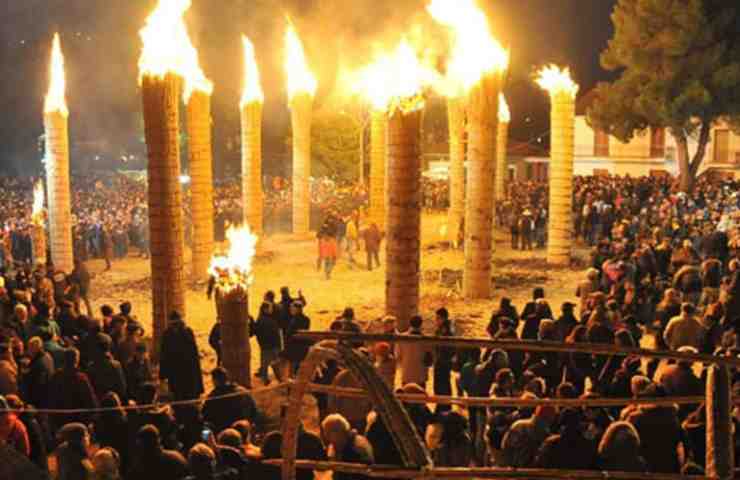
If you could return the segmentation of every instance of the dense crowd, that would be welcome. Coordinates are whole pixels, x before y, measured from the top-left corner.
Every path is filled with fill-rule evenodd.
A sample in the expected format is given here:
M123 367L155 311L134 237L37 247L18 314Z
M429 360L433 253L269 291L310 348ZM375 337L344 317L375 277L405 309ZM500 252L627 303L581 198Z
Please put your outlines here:
M39 265L5 264L0 285L0 448L10 447L45 471L53 470L61 479L120 478L278 478L280 471L263 460L281 458L281 432L275 432L245 386L234 383L222 366L210 372L214 388L206 394L194 333L175 311L158 345L160 363L156 378L151 367L145 333L129 303L82 313L90 278L83 262L77 262L74 272L65 276ZM543 288L534 288L531 300L521 308L505 297L492 313L486 332L493 338L607 344L622 347L648 346L663 350L736 356L740 351L736 329L740 318L740 258L735 221L740 184L701 182L692 197L674 191L667 180L605 177L577 178L574 199L574 219L579 238L593 248L589 268L573 292L573 301L552 307ZM703 402L692 405L631 405L608 408L456 407L410 403L404 405L437 466L464 467L473 465L664 473L702 473L705 465L707 419ZM500 398L624 399L704 396L707 368L687 362L645 362L633 356L574 353L566 354L480 349L430 348L418 343L356 343L351 345L364 354L391 388L404 393ZM320 436L299 425L298 459L389 465L402 464L389 430L370 401L316 392ZM265 294L250 329L260 347L257 375L263 385L293 377L311 345L294 335L311 327L307 298L286 288ZM536 233L538 216L547 217L547 186L528 183L511 185L509 199L499 208L499 219L509 227L525 218ZM386 317L371 331L412 335L426 333L448 338L460 334L454 314L441 307L428 319L416 315L403 330L396 318ZM314 383L352 389L362 386L342 364L328 360L315 374ZM360 332L364 331L351 307L331 324L332 331ZM319 237L337 238L339 217L330 217L319 230ZM208 340L220 359L220 322L218 318ZM734 410L735 451L740 454L740 415ZM118 206L123 217L135 219L134 207ZM362 479L358 474L336 473L337 480ZM733 391L740 390L740 375L733 373ZM297 478L313 479L313 472L304 469ZM164 399L186 401L170 406Z

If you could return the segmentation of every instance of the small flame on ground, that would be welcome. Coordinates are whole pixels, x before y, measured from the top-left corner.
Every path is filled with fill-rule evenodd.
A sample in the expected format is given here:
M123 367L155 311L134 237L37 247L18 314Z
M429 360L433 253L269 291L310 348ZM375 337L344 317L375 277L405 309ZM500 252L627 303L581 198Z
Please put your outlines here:
M225 255L216 255L212 258L209 273L214 276L221 285L226 287L249 286L253 282L252 269L253 260L256 254L257 236L252 233L247 225L237 227L231 227L226 231L226 236L229 246Z
M158 77L163 77L170 73L181 75L185 79L184 97L186 104L194 91L200 91L210 96L213 91L213 83L207 79L199 64L198 54L189 37L184 19L185 14L191 5L191 0L159 0L158 5L148 18L144 27L140 32L143 43L142 53L139 62L140 80L146 75Z
M287 80L288 97L291 100L296 96L302 93L314 97L317 89L317 79L309 68L302 43L292 23L289 21L285 36L285 46L286 50L285 65Z
M354 84L357 91L368 100L376 111L392 111L397 108L403 111L412 111L423 107L422 89L436 81L438 77L437 73L431 68L424 66L411 45L406 39L402 39L395 51L378 57L374 63L357 72Z
M259 69L256 60L254 45L247 36L242 36L242 40L244 48L244 88L241 101L241 107L254 102L259 103L264 103L264 94L261 86Z
M562 68L555 65L548 65L541 70L538 74L537 82L540 87L548 91L551 95L562 94L566 94L575 99L580 87L573 81L568 67Z
M59 112L66 117L68 113L65 96L65 91L66 87L65 76L64 59L61 48L60 35L56 33L53 38L50 68L50 85L45 101L44 112L47 113Z
M33 196L32 219L33 224L41 225L43 222L43 216L45 196L43 181L39 180L34 185Z
M507 101L504 94L502 92L499 96L499 107L498 118L500 123L510 123L511 117L510 109Z
M444 95L449 97L464 96L488 73L506 71L509 63L509 52L502 47L492 34L485 13L479 8L474 0L432 0L426 9L434 19L452 30L454 41L451 56L447 65L447 76L435 87Z

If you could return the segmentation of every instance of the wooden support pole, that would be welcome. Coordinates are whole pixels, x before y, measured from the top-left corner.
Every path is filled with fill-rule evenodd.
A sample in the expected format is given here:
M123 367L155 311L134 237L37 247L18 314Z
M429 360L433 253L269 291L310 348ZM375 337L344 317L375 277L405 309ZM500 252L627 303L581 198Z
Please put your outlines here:
M420 294L420 239L421 217L421 160L419 144L419 134L421 122L421 110L406 113L398 110L392 114L389 120L388 135L388 217L386 251L386 313L397 318L400 331L408 328L411 317L417 314Z
M387 138L388 118L386 112L374 110L371 114L370 181L370 223L375 223L381 231L386 231L386 172L387 150Z
M145 131L148 154L148 199L151 254L153 335L156 360L159 352L159 340L167 325L167 319L170 312L177 311L184 317L186 312L184 269L184 242L182 197L180 181L179 116L180 78L170 73L163 77L145 75L142 80L142 95Z
M187 124L189 160L191 201L191 211L193 230L192 253L192 268L191 272L192 280L196 282L206 280L208 276L208 269L214 250L214 218L213 195L213 166L211 120L211 96L207 93L195 89L189 97L187 105Z
M450 157L449 168L450 194L450 205L448 211L448 236L451 242L456 243L458 238L458 233L465 214L465 171L466 149L465 139L466 117L466 106L467 100L463 97L456 97L447 99L448 115L449 145L449 153Z
M551 92L551 160L549 168L549 179L550 191L547 251L547 263L554 266L570 266L571 254L571 246L573 238L572 203L575 123L575 97L568 92L562 91Z
M38 265L45 266L47 262L47 251L46 230L42 224L34 223L30 225L30 232L32 247L32 260L34 265Z

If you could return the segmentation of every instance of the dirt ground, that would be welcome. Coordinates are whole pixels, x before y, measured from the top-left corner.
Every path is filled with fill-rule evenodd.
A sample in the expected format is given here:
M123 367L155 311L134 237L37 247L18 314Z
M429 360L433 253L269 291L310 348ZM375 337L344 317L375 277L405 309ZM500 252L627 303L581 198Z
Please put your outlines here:
M421 311L430 326L435 309L443 306L448 308L457 323L458 331L467 336L483 336L491 311L495 309L503 296L509 296L520 310L529 299L533 286L543 286L554 312L558 312L563 301L575 299L575 287L583 274L583 268L551 270L546 267L544 250L529 252L512 250L506 232L498 232L493 274L495 289L492 300L471 302L462 299L459 290L441 285L438 272L444 268L459 270L463 269L464 259L462 251L439 248L447 217L441 214L425 214L423 218L422 287ZM254 316L263 295L269 288L277 292L282 286L289 286L294 294L300 288L307 299L306 314L311 318L313 330L325 330L347 305L354 307L358 320L367 327L384 315L384 266L371 272L358 266L352 267L345 255L340 259L330 281L316 270L316 246L313 240L297 241L284 234L263 239L264 248L274 253L273 260L256 262L254 273L254 283L250 289L250 311ZM132 257L114 262L112 271L105 272L103 261L91 261L90 268L93 278L92 298L95 310L105 303L116 307L123 300L132 301L136 318L151 332L150 260ZM204 374L215 367L215 354L208 345L207 339L215 318L215 306L206 298L205 285L191 286L188 295L186 320L196 333ZM257 402L272 412L279 402L256 395ZM253 370L258 364L258 347L252 339ZM355 256L364 266L364 251ZM585 252L578 249L576 256L585 257ZM313 399L306 399L307 405L313 405Z

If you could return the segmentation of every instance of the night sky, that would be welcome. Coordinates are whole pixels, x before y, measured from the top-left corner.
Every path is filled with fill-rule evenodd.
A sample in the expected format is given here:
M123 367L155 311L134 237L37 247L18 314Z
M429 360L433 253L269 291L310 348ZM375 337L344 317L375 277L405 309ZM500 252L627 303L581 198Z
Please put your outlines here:
M123 166L110 160L124 154L143 154L141 110L137 84L137 62L141 47L138 32L156 2L152 0L6 0L0 3L0 79L0 172L15 174L30 174L39 170L38 137L43 133L42 106L47 84L49 49L53 33L59 30L66 59L71 142L104 142L105 154L100 166ZM417 23L427 30L430 21L424 13L425 0L194 0L188 19L190 35L200 52L201 63L207 75L215 81L214 109L216 162L221 166L238 161L225 149L229 139L238 134L238 104L241 88L242 56L240 34L247 34L255 42L267 98L265 121L265 149L272 152L284 149L289 117L285 98L281 56L285 14L292 16L307 48L308 57L319 78L318 105L329 103L337 72L344 65L358 65L368 61L373 44L396 44L399 35ZM568 64L584 92L609 76L599 68L599 55L613 33L609 16L617 0L479 0L488 13L498 39L513 50L507 92L513 115L512 128L514 140L533 141L548 131L546 96L533 83L534 72L545 63Z

